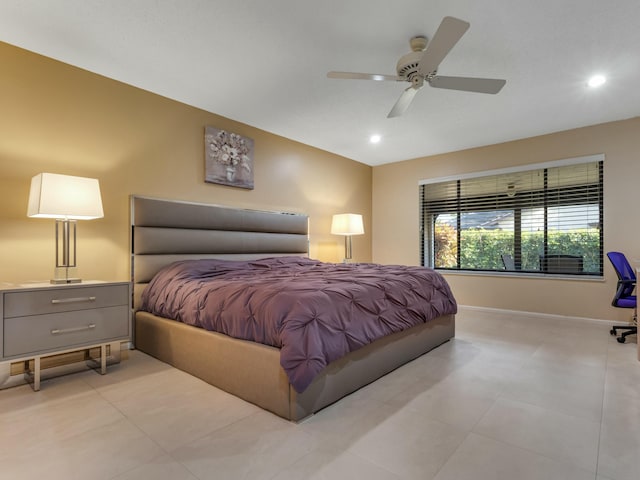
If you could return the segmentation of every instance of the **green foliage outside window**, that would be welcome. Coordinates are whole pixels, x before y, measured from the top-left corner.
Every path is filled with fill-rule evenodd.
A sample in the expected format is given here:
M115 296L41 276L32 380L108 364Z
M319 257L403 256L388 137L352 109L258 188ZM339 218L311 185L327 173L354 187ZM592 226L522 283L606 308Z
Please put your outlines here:
M456 268L457 262L457 250L456 229L448 224L440 224L435 227L434 236L434 242L435 260L434 264L436 268Z
M478 229L466 229L461 232L460 261L460 269L504 270L501 255L506 254L514 255L514 237L513 232L505 230L488 230L480 228ZM598 230L579 229L570 231L549 231L548 236L548 254L582 255L584 262L584 272L599 272L600 236ZM435 268L457 268L457 257L458 251L455 228L448 225L438 225L435 229ZM540 269L539 258L543 253L543 234L539 232L523 232L521 242L521 270L536 271Z

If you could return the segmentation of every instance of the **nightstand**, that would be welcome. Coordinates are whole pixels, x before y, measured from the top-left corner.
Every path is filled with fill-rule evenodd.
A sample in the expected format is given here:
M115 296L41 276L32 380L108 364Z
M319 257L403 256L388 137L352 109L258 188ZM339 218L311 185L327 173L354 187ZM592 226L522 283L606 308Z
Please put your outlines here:
M119 342L129 340L131 335L131 291L129 282L109 282L88 281L78 284L68 285L32 284L20 285L0 284L0 362L25 362L25 377L35 391L40 390L41 362L43 358L70 352L100 348L100 356L97 365L101 374L106 374L107 356L107 347L120 349Z

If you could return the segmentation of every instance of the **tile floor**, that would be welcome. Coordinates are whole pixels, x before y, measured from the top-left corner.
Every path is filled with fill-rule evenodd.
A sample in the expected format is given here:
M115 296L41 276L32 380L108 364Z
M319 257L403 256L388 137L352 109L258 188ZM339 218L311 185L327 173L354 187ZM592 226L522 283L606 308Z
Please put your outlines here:
M511 480L546 479L637 480L640 476L640 363L636 358L636 341L621 345L608 335L608 325L521 317L464 311L457 317L457 338L296 425L288 422L136 351L104 377L90 371L44 381L42 390L34 394L27 385L0 391L0 479L82 478L101 479L278 479L436 479Z

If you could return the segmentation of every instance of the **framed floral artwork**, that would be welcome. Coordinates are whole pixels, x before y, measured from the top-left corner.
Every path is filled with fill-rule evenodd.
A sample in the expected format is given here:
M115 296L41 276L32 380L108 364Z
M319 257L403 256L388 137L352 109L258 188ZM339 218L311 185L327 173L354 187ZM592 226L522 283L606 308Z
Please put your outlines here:
M252 139L209 126L205 126L205 182L250 189L254 189L253 163L254 143Z

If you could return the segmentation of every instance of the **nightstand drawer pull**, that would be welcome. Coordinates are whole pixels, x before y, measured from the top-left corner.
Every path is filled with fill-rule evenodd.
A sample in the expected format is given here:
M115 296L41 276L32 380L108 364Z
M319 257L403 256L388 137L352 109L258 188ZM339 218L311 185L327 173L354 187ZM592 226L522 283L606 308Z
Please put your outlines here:
M63 329L52 329L51 332L52 335L58 335L62 334L75 332L88 330L95 329L96 325L94 324L88 324L90 325L69 328Z
M53 304L61 304L76 303L89 302L93 302L97 299L94 295L89 297L79 297L75 298L57 299L52 299L51 302Z

